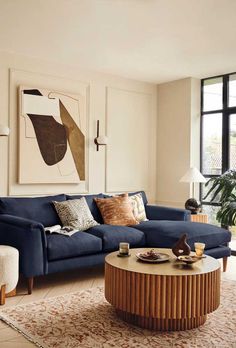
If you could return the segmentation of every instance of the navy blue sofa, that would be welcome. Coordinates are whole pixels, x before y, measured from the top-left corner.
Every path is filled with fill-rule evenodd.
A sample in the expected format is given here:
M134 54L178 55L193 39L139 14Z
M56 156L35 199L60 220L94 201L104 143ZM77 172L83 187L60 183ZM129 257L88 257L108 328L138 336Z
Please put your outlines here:
M188 210L149 205L145 193L141 191L148 220L137 225L128 227L107 225L103 224L101 215L94 200L95 197L109 197L102 194L85 196L89 207L95 220L101 224L83 232L79 232L70 237L57 234L46 234L43 226L50 226L61 223L51 201L63 201L82 197L81 195L71 196L62 194L53 196L30 198L18 198L4 197L0 198L0 243L18 248L20 256L20 273L29 280L28 292L32 292L33 277L73 269L98 265L104 263L104 259L107 253L118 249L120 242L129 242L131 247L162 247L171 248L183 233L188 233L188 242L193 250L195 241L205 242L206 246L206 254L226 260L230 253L230 249L227 245L231 238L230 232L214 225L190 222L190 214Z

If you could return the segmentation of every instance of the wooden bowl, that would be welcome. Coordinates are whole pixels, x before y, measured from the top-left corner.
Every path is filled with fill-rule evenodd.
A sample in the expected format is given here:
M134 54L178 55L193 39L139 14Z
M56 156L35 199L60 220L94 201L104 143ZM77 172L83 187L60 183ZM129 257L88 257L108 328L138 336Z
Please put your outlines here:
M202 258L195 256L181 255L183 256L180 256L177 258L178 260L183 262L187 264L192 264L200 260Z

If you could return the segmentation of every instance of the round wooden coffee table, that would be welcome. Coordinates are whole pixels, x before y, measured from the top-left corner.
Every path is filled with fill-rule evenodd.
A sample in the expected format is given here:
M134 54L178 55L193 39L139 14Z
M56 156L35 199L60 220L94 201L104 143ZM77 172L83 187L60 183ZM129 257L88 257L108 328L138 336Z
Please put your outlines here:
M172 256L169 262L154 264L144 263L137 260L136 253L151 249L130 249L131 256L125 258L117 257L118 252L113 252L106 256L105 263L105 294L106 300L114 306L119 317L126 321L141 327L151 329L163 331L192 329L205 323L207 318L207 314L217 309L220 303L220 265L217 260L209 256L199 261L191 266L187 266L177 260L170 249L154 249Z

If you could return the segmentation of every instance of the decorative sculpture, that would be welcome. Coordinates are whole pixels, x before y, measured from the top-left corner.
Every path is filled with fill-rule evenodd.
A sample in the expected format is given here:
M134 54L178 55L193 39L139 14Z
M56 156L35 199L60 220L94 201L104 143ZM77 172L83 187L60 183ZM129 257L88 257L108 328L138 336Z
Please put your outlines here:
M191 249L189 245L188 245L186 241L187 237L187 234L183 234L174 246L173 245L172 251L173 253L176 257L184 255L189 255L191 251Z

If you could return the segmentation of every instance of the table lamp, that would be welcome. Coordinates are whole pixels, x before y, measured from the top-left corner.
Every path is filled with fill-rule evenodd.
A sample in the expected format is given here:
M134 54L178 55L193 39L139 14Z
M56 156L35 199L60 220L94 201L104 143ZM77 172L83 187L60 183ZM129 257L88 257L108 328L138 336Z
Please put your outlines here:
M198 204L197 203L196 198L195 187L195 183L204 183L207 181L203 175L201 173L196 167L191 167L184 175L180 180L180 182L190 183L191 185L191 196L192 198L187 200L185 204L185 207L189 205L189 202L191 205L191 201L193 201L192 203ZM197 209L197 205L196 207L192 207ZM200 208L200 205L199 206Z

